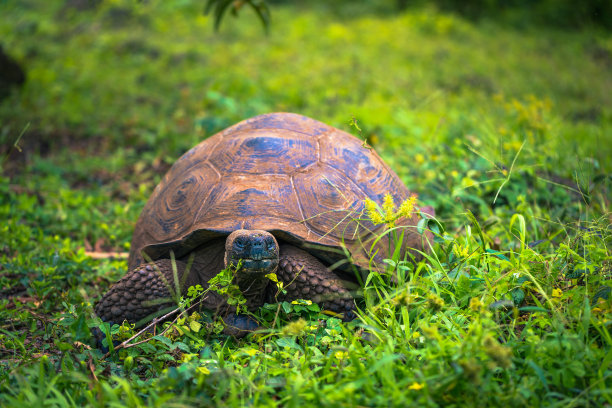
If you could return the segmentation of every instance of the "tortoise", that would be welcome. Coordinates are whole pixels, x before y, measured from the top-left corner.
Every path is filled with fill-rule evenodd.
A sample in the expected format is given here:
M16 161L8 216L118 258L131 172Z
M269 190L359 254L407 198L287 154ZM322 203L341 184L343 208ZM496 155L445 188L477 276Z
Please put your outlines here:
M322 303L329 310L350 316L355 306L350 283L356 280L354 273L383 267L383 259L389 257L389 236L384 234L377 242L384 226L371 223L364 215L364 199L368 198L382 205L385 193L390 193L398 204L413 195L376 153L354 136L304 116L290 113L273 113L258 116L241 122L206 139L184 154L165 175L146 204L136 224L128 261L128 273L110 288L95 307L95 311L105 322L136 322L166 307L161 299L170 299L173 276L171 256L175 256L181 291L193 285L207 286L207 282L228 265L241 265L234 278L251 309L276 300L308 299ZM409 218L402 218L399 223L408 227L403 241L404 245L418 255L431 237L430 233L419 234L415 227L420 218L417 211ZM211 309L241 329L246 325L221 296L210 292L204 302L204 307ZM275 284L265 276L274 271L287 292L278 296ZM422 207L420 215L433 214L432 207ZM188 270L187 263L191 255L194 261Z

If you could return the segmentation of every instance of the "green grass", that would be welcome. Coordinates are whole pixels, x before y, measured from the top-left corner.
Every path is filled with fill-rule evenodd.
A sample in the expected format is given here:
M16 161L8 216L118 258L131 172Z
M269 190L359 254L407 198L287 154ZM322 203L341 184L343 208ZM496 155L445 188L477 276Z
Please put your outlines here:
M109 1L92 10L76 11L54 1L0 1L0 36L4 48L26 66L28 79L24 88L0 102L0 216L5 222L0 225L0 406L164 405L367 406L601 406L612 404L611 278L612 274L610 195L612 180L612 34L595 29L567 32L534 26L520 31L495 22L472 23L428 8L396 13L389 7L274 6L270 35L265 36L256 17L245 10L236 21L229 16L216 35L199 2ZM366 283L358 319L346 324L304 305L272 305L256 312L266 330L239 341L219 335L221 326L204 313L184 317L164 335L106 356L96 349L88 327L98 324L91 306L126 269L125 259L91 259L84 250L127 252L134 224L152 190L175 159L200 140L244 118L271 111L296 111L354 133L348 122L355 117L366 138L425 204L434 205L439 221L436 243L424 262L415 265L392 259L405 278L395 282L373 272ZM115 326L115 338L126 339L134 332Z

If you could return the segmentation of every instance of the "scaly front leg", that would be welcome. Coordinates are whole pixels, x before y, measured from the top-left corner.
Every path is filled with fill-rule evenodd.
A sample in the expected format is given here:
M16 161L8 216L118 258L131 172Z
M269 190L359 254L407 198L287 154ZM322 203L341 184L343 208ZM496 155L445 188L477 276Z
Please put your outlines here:
M279 280L282 281L287 291L287 295L282 295L281 300L309 299L320 304L325 308L337 313L344 313L344 320L354 319L355 302L347 286L337 275L332 272L319 260L305 251L290 245L283 245L280 247L279 262L277 274Z
M144 264L128 272L125 276L115 283L95 306L95 313L105 322L121 324L125 320L131 323L136 323L141 320L150 317L161 310L175 304L182 291L189 285L182 279L186 266L184 262L176 261L178 283L175 279L172 267L172 261L168 259L156 260L153 264Z

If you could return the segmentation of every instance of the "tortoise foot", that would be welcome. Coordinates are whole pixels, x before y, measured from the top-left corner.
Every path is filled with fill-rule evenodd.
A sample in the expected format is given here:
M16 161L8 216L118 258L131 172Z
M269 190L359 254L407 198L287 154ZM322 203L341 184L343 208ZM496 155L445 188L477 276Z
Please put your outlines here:
M226 325L226 327L223 332L224 334L233 336L237 338L241 338L245 336L249 333L255 331L260 327L256 321L246 315L242 315L230 314L223 318Z

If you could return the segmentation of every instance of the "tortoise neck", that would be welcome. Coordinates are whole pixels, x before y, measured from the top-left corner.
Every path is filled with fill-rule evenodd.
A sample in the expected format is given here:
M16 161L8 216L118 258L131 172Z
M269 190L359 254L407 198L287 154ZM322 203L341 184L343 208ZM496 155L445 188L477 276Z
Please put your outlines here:
M256 308L262 306L265 300L263 295L271 282L264 274L241 274L239 270L234 279L240 290L247 301L247 309Z

